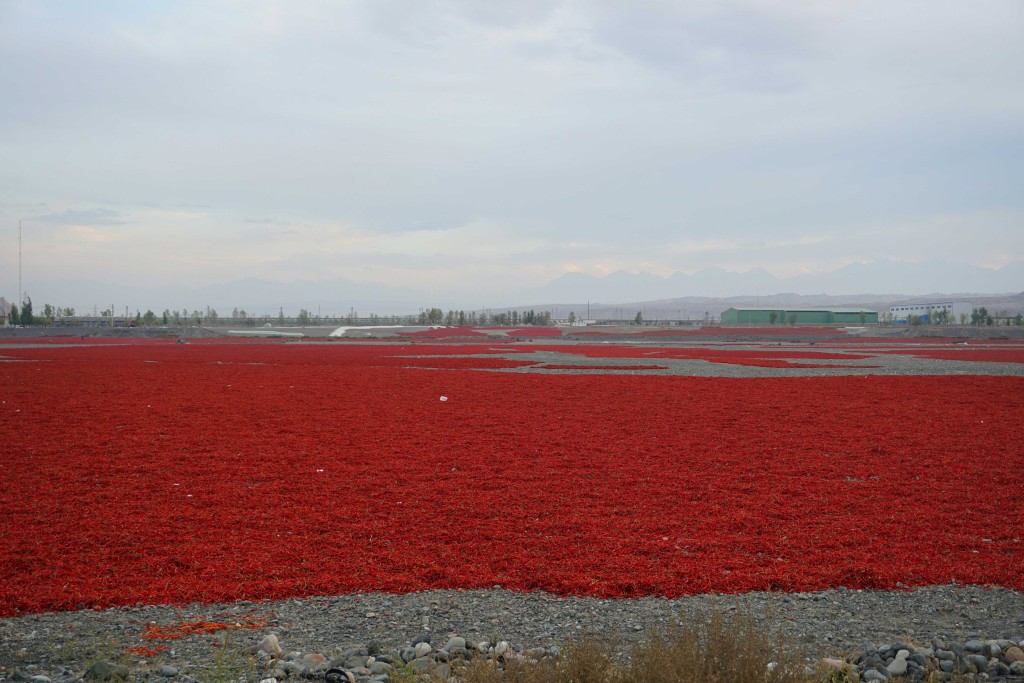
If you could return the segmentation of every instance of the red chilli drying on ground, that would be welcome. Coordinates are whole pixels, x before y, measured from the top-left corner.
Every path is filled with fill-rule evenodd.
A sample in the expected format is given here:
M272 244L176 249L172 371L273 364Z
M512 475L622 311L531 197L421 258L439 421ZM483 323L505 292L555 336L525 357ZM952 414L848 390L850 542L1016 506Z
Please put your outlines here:
M107 347L8 349L18 362L0 363L0 470L5 550L0 556L0 615L129 604L276 598L368 590L399 591L492 586L611 597L761 590L794 591L832 587L877 588L950 582L993 584L1024 590L1024 490L1021 486L1024 379L1013 377L837 377L752 379L590 374L513 374L480 369L513 366L490 347L151 343ZM655 349L642 358L745 357ZM575 349L591 357L632 357L626 351ZM481 353L473 358L430 358Z

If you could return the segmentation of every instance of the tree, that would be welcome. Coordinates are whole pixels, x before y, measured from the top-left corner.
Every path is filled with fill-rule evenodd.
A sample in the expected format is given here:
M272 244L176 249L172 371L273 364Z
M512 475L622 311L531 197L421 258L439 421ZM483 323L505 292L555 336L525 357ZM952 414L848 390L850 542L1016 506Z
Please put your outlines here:
M17 305L12 303L10 310L10 324L16 326L20 324L20 313Z
M34 321L32 307L32 302L30 297L26 296L21 311L21 324L25 326L33 325Z
M54 317L56 311L54 307L47 303L48 304L44 304L43 311L43 317L51 321Z
M143 324L147 326L151 326L156 323L157 317L155 313L151 310L147 309L146 313L142 316L142 320Z
M638 311L635 316L634 319L633 323L640 326L643 322L643 316L641 311Z
M769 320L770 324L774 325L778 319L778 312L774 310L772 310L769 314Z
M279 307L279 313L277 319L277 324L280 325L284 325L285 321L285 318L283 312L283 307Z
M790 313L788 317L788 321L791 326L795 326L797 322L797 314L795 313Z
M304 327L308 325L310 321L311 316L309 312L305 308L301 308L298 317L299 324Z
M569 325L574 325L577 319L574 311L570 311L568 318L568 321Z

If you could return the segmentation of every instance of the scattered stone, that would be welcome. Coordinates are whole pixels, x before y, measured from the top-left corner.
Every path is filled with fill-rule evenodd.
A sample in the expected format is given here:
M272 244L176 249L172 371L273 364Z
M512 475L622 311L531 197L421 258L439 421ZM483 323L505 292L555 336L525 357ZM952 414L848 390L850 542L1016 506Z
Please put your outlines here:
M127 681L130 675L130 669L126 666L114 664L104 660L100 660L93 663L85 673L84 678L87 680L102 681Z
M327 661L326 657L324 655L317 653L308 653L303 655L301 659L303 665L311 671L326 667Z
M893 661L886 666L886 671L893 676L903 676L907 671L908 666L906 658L896 657Z
M159 667L157 671L158 675L169 678L176 677L179 673L178 669L173 666L165 664Z
M840 671L847 667L849 665L844 660L832 657L827 657L820 660L821 664L825 667L829 669Z
M276 635L272 634L268 634L263 638L258 647L260 651L265 652L273 658L281 658L283 655L283 650Z
M456 648L466 649L466 642L465 638L456 636L449 638L443 649L449 652Z
M1024 662L1024 650L1016 646L1010 646L1005 651L1003 657L1008 664L1012 664L1016 662Z

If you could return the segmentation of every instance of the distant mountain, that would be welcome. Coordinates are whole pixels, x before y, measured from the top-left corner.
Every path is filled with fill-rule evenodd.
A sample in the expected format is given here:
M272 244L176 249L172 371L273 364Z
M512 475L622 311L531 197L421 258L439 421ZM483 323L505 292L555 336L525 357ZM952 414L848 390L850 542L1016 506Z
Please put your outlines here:
M539 288L495 292L481 287L470 289L390 286L340 279L281 282L264 278L250 278L197 287L127 285L84 279L62 279L28 283L27 290L39 310L46 303L62 307L73 306L81 314L113 307L119 312L152 311L213 308L222 316L228 316L235 307L254 315L275 314L280 309L294 316L301 308L327 316L346 315L351 311L384 315L416 313L423 308L478 310L482 300L492 309L506 308L550 310L557 316L572 310L581 315L590 301L592 313L602 310L619 313L621 308L635 308L637 301L676 317L676 310L705 310L715 315L714 308L735 305L873 305L916 297L973 299L983 295L1024 292L1024 262L1015 262L996 270L952 262L904 263L886 260L855 264L827 273L780 278L761 268L737 273L712 267L692 274L677 272L667 277L645 272L635 274L619 270L602 278L582 273L568 273Z
M568 273L535 290L525 293L527 300L537 302L588 302L609 304L696 296L721 298L759 293L770 294L782 292L804 295L816 294L843 295L895 293L906 296L925 295L931 293L1010 293L1024 290L1024 262L1018 261L999 269L990 269L950 261L933 261L910 263L883 260L867 263L855 263L831 272L780 278L761 268L737 273L713 267L691 274L677 272L668 277L647 273L633 274L621 271L602 277L578 273Z

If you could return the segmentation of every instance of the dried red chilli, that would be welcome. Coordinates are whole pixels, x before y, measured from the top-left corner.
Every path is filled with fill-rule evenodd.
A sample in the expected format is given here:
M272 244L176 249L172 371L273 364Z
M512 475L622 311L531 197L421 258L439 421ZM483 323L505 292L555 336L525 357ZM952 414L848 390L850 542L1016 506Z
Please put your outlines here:
M24 362L1 363L0 504L7 548L1 559L0 614L131 604L272 598L366 590L407 591L491 586L607 596L894 586L958 581L1024 588L1024 495L1018 481L1024 458L1017 441L1024 422L1024 380L1013 377L848 377L745 379L612 375L481 373L509 349L492 345L300 345L221 343L177 345L166 343L7 350ZM517 346L515 350L573 351L592 358L804 359L790 350L774 358L756 350Z

